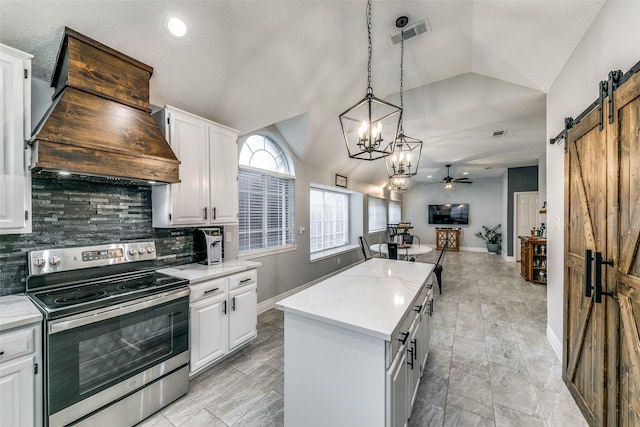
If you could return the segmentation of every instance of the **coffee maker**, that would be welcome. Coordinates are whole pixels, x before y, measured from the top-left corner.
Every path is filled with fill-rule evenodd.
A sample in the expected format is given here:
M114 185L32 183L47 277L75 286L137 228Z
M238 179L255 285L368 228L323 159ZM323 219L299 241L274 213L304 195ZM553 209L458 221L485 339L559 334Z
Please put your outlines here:
M220 228L207 228L205 229L200 229L204 234L206 250L206 264L210 265L217 264L222 262L222 242L223 236Z

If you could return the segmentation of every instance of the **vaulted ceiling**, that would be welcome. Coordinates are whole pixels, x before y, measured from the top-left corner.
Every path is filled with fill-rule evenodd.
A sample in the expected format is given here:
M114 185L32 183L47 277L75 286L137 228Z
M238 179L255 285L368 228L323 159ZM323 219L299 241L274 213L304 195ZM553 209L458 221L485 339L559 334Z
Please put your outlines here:
M235 128L243 134L274 125L300 161L381 186L387 179L383 161L365 162L348 159L337 115L365 96L367 63L366 1L319 1L225 0L201 1L127 0L60 1L0 0L0 42L33 54L34 77L49 81L65 25L155 68L151 81L151 103L158 106L169 104ZM604 4L601 0L402 1L373 0L373 52L372 85L376 96L399 104L400 48L390 42L390 36L398 32L394 22L400 15L408 15L410 24L427 18L430 31L405 42L404 82L405 134L425 141L419 171L413 182L434 182L445 176L444 164L453 163L452 176L468 170L470 179L501 175L507 167L535 165L546 147L545 94ZM188 26L187 38L179 40L169 35L164 25L171 16L181 17ZM504 137L491 136L497 130L506 130Z

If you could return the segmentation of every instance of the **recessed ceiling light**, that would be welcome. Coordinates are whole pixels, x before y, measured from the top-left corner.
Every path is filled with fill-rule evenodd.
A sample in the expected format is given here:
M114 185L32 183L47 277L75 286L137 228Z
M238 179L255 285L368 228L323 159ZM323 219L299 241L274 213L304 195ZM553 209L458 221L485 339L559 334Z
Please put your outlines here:
M463 172L463 175L467 175L470 173L467 172Z
M182 19L173 17L167 23L167 27L170 33L177 38L181 38L185 36L187 32L187 28L185 23Z
M427 178L432 178L432 175L428 175Z

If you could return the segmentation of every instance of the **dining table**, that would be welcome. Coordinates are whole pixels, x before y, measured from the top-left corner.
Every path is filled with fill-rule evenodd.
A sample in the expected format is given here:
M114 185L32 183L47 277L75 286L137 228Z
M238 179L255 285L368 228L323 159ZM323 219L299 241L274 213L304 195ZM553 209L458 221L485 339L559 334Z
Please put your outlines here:
M426 254L431 252L435 249L427 245L423 244L398 244L398 256L416 256ZM388 256L388 251L387 242L379 243L371 244L369 247L372 252L383 254Z

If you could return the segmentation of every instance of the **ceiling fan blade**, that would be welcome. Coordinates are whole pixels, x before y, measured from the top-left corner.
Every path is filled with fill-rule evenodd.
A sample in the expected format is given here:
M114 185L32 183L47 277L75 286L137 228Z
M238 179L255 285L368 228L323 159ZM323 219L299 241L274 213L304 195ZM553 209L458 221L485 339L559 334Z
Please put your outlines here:
M466 184L470 184L474 182L472 181L456 181L456 183Z
M462 177L464 178L459 178L453 179L454 181L459 182L467 180L469 180L469 178L467 177Z

